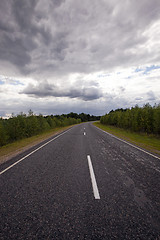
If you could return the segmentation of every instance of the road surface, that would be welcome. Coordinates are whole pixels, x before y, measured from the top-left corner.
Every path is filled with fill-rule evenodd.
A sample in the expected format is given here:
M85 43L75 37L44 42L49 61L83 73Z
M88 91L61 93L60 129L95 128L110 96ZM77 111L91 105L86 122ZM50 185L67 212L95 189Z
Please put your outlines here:
M0 239L10 240L27 239L70 239L87 239L92 240L105 239L141 239L160 239L160 158L157 158L131 146L97 128L90 123L85 123L75 126L51 139L46 141L5 163L0 166L0 211L1 215L0 220Z

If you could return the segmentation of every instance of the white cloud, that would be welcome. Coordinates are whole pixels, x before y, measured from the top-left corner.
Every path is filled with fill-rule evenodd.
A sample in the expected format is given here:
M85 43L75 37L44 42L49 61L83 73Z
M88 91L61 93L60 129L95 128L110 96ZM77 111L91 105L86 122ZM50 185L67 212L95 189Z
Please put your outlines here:
M25 110L34 106L35 111L39 111L43 113L52 113L51 103L54 103L54 112L62 111L67 109L72 111L72 107L77 111L83 110L83 106L95 114L103 114L113 108L131 106L137 103L142 104L148 101L152 104L160 102L160 87L159 82L160 70L154 68L144 73L147 67L160 66L160 57L159 53L160 45L159 35L160 31L160 4L159 0L126 1L108 0L85 0L79 1L69 0L46 0L45 5L43 0L13 1L1 0L0 5L0 60L1 68L0 75L5 77L5 83L0 85L0 100L3 101L3 113L20 112Z

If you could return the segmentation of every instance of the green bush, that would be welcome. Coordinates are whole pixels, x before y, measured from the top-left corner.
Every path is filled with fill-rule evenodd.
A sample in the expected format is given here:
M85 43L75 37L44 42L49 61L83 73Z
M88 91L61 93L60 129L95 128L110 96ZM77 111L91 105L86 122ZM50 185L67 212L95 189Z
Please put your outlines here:
M77 119L70 117L60 116L54 117L56 116L50 116L44 117L40 114L39 116L34 115L32 111L30 109L28 116L27 115L22 113L16 116L11 116L13 117L6 120L7 119L0 119L0 146L2 146L24 138L30 137L44 132L48 130L53 129L57 127L67 126L79 123L81 122L81 119Z
M141 132L149 134L156 134L160 135L160 105L155 105L153 108L150 104L146 103L142 108L138 107L138 105L135 106L130 109L116 109L114 112L113 110L109 113L101 117L100 122L103 124L116 126L125 129L129 129L135 132Z

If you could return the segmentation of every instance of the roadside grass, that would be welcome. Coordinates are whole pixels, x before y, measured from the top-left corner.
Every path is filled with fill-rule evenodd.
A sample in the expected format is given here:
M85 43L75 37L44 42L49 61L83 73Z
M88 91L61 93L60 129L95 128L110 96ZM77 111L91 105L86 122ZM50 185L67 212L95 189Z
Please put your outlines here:
M20 140L14 142L1 147L0 148L0 164L6 161L20 153L41 142L59 133L64 131L65 130L70 128L71 126L72 125L65 127L59 127L45 132L31 137Z
M108 125L104 125L99 122L92 123L101 129L114 135L118 137L136 145L153 153L160 155L160 137L159 137L152 135L147 135L147 134L131 132L130 130L126 130L112 126Z

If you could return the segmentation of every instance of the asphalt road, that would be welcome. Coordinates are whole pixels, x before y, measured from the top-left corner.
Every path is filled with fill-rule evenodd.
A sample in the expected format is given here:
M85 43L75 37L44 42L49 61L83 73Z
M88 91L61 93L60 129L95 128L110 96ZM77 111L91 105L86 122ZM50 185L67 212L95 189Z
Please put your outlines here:
M16 240L21 239L66 239L85 239L94 240L103 239L138 239L142 240L155 239L160 239L160 160L125 143L105 133L94 126L90 123L86 123L75 126L62 134L55 137L48 143L44 142L0 166L0 215L0 239Z

